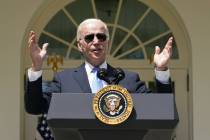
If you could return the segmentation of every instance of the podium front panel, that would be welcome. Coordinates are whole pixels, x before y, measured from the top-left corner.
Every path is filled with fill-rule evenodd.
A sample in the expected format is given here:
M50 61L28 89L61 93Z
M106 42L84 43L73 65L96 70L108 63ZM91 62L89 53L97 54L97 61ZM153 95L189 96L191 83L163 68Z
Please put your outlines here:
M133 99L134 107L133 111L131 115L128 120L127 120L121 124L117 125L112 125L112 126L104 124L96 118L92 108L92 101L95 94L89 93L53 93L47 119L49 124L53 128L58 128L85 129L141 129L143 130L148 129L173 129L178 122L178 116L176 110L175 102L173 94L162 94L158 93L154 94L131 94Z

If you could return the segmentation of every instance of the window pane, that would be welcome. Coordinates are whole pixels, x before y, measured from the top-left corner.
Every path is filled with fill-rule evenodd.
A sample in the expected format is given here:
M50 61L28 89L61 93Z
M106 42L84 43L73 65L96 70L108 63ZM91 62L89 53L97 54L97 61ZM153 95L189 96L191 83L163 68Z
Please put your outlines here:
M111 50L112 53L120 43L125 36L127 35L127 33L119 29L116 29L116 30L113 43L111 47L112 47Z
M76 27L73 24L67 17L61 9L56 15L52 18L44 29L46 31L53 34L54 35L68 42L71 42L74 38L76 34L75 35L76 31Z
M125 53L131 49L133 49L133 48L138 46L138 43L133 36L130 36L127 40L119 50L116 54L115 56L117 56L121 54ZM140 49L138 50L133 52L128 54L128 55L125 56L123 57L125 60L126 56L127 56L129 60L130 59L133 59L144 58L143 55L144 57L142 50Z
M84 20L85 19L90 18L94 16L93 14L91 2L90 0L77 0L69 4L65 7L66 9L70 14L75 19L77 24L78 24Z
M123 57L120 59L144 59L144 55L143 52L141 48L139 48L139 49L134 51Z
M116 14L118 6L119 0L95 0L95 3L97 11L98 17L102 19L105 22L110 23L114 23L115 17L116 19Z
M152 38L161 34L162 33L163 33L169 30L168 26L165 23L154 11L150 11L149 13L142 22L139 26L135 31L135 34L137 34L141 40L143 42L147 41Z
M122 5L121 10L119 21L118 23L123 26L129 29L131 29L137 22L140 18L145 12L148 8L147 6L140 2L136 0L126 0L126 1L124 0Z
M56 40L55 40L44 34L41 34L40 38L39 39L39 45L42 46L41 44L49 42L47 43L49 43L48 50L47 48L48 55L51 55L56 54L60 55L64 57L66 56L66 51L67 53L68 46Z

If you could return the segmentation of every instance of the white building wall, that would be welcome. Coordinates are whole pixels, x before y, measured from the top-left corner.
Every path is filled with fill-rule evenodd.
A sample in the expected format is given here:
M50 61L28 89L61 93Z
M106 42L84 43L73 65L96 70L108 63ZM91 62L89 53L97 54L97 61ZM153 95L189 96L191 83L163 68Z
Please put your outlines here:
M28 25L35 11L44 0L1 0L0 3L0 50L1 48L0 55L0 140L24 140L20 136L23 130L19 120L23 119L20 114L20 110L23 109L23 104L20 103L20 98L23 98L23 93L20 89L21 85L23 87L21 79L23 80L21 76L21 46L22 40L25 33L26 28Z

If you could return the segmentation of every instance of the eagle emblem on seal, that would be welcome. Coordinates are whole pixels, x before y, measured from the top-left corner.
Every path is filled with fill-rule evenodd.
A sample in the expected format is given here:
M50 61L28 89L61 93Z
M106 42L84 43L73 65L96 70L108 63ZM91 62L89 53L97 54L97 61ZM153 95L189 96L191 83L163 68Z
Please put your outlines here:
M106 96L104 100L105 100L104 110L109 113L109 114L113 116L114 115L119 114L120 110L124 107L121 105L120 104L121 97L117 96L119 95L112 94L107 96Z

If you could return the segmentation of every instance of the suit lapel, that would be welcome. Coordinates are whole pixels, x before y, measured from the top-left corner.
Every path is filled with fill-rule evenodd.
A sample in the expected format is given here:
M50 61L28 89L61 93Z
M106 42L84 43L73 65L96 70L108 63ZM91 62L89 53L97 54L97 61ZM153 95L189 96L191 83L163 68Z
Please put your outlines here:
M74 70L75 74L73 75L75 79L76 80L83 91L83 92L87 93L91 93L91 89L89 83L87 75L85 68L85 65L84 64L82 65L78 68Z

